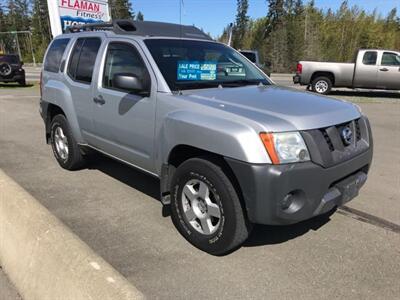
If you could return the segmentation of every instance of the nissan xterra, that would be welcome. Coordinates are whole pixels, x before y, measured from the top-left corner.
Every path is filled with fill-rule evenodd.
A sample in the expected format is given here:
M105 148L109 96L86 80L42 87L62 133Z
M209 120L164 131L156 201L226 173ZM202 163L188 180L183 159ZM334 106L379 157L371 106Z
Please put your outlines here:
M68 33L56 37L48 48L42 73L40 111L44 121L46 141L51 144L56 159L62 168L69 170L82 168L91 150L95 150L141 170L160 179L161 200L164 205L170 205L173 222L181 234L193 245L213 255L221 255L230 252L246 240L254 223L280 225L296 223L326 213L354 198L366 180L372 158L372 137L368 120L355 105L326 97L277 86L254 64L234 49L215 41L196 27L163 23L117 20L111 23L83 25L70 28Z

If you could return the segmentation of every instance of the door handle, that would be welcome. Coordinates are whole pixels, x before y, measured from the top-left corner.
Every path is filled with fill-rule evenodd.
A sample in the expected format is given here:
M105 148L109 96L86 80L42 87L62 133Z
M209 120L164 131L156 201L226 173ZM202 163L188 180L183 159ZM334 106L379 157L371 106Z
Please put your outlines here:
M94 97L93 100L96 104L103 105L105 104L105 102L104 98L100 95L98 97Z
M387 69L387 68L382 68L378 70L383 71L385 72L390 70Z

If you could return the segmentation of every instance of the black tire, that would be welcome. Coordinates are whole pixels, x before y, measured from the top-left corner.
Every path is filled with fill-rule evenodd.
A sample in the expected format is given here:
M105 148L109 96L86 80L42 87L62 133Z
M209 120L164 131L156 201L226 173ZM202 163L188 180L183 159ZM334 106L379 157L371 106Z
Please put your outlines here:
M18 80L19 85L24 86L26 86L26 80L24 79L19 81Z
M12 68L10 64L6 62L2 62L1 64L0 62L0 76L9 76L12 72Z
M245 215L239 199L239 196L232 183L218 162L209 158L192 158L181 164L177 169L173 177L171 185L171 214L173 222L178 230L185 238L185 239L198 248L212 255L223 255L228 253L240 246L247 238L251 230L252 226L248 221ZM210 234L199 233L189 222L184 212L182 197L183 197L183 189L187 183L192 180L197 180L206 184L213 196L215 203L220 207L220 214L219 225L214 233Z
M313 92L326 95L327 94L331 91L332 87L332 82L330 78L324 76L320 76L318 77L317 77L313 80L311 85L312 89Z
M54 117L51 122L50 129L50 142L52 147L53 153L57 161L61 167L67 170L76 170L81 168L84 166L85 162L83 155L82 155L78 145L75 140L70 129L68 122L64 115L60 114ZM56 131L59 126L67 140L68 144L68 153L64 159L57 149L55 141Z

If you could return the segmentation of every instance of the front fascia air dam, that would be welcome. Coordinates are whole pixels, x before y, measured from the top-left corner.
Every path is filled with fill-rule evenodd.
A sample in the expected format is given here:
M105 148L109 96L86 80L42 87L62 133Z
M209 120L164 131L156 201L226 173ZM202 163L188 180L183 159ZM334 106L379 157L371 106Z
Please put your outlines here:
M358 191L365 182L372 161L373 149L373 144L371 132L368 125L369 146L367 150L348 160L327 168L312 161L308 162L277 165L265 164L252 164L228 158L225 159L233 171L239 183L245 203L250 221L254 223L273 225L293 224L307 219L341 205L358 195ZM298 201L293 209L282 209L281 202L286 195L295 193ZM348 186L352 186L351 191L344 188Z

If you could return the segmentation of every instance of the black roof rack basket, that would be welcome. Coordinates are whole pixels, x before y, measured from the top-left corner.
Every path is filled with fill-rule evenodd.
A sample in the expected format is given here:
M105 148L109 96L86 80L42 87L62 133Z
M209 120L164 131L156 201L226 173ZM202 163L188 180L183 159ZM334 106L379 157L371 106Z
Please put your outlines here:
M169 23L146 21L135 21L127 19L122 19L118 20L114 20L110 22L102 22L79 25L74 25L67 28L66 33L72 33L86 31L100 31L109 30L117 34L125 34L143 36L160 36L182 38L191 38L207 40L212 40L212 38L201 30L193 26L182 25Z

